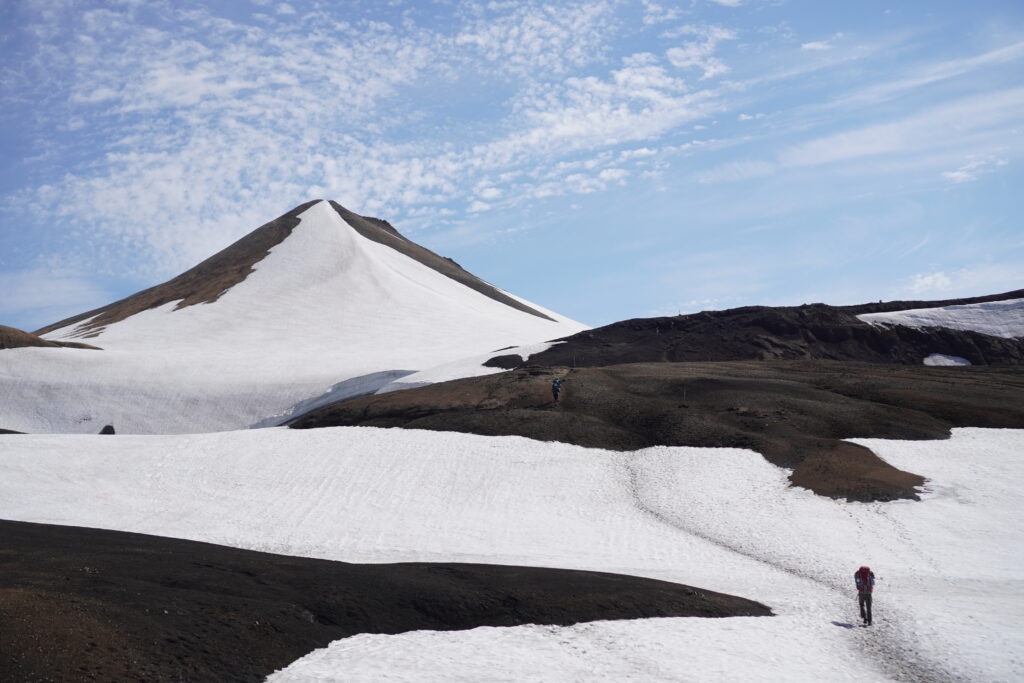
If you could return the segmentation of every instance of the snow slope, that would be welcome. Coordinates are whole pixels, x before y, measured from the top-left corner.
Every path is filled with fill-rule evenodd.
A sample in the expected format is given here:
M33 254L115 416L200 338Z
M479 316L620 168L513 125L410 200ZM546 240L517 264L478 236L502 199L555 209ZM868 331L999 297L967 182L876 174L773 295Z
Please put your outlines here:
M1006 338L1015 338L1024 337L1024 298L1002 301L877 313L861 314L857 318L872 325L900 325L918 328L925 327L943 327L952 329L965 330Z
M949 441L858 440L893 464L930 478L923 502L845 503L787 487L786 473L753 452L735 449L657 448L626 454L516 438L363 428L279 429L191 435L137 436L25 435L0 439L0 518L99 527L195 539L266 551L359 562L464 561L595 569L676 581L763 601L780 616L760 619L663 619L585 624L568 628L528 627L349 638L298 661L274 680L696 680L1011 680L1023 677L1024 543L1017 483L1024 474L1024 430L957 429ZM856 628L852 572L867 563L878 575L873 628Z
M577 332L585 326L530 304L554 320L546 320L494 300L389 247L361 236L325 201L304 210L297 228L255 265L255 271L214 302L175 309L175 301L107 326L97 337L86 340L104 351L38 348L0 351L0 378L4 392L0 404L0 427L29 432L94 432L112 422L120 433L184 433L239 428L285 413L299 402L323 395L343 381L356 379L363 392L371 393L404 372L417 371L513 345L538 343ZM76 324L44 335L51 340L74 338Z

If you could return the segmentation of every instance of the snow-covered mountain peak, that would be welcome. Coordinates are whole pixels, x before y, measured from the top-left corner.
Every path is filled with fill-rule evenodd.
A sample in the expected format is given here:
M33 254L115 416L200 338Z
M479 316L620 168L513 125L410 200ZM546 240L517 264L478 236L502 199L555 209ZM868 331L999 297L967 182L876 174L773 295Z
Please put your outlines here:
M490 285L462 269L453 261L439 256L401 236L395 228L384 220L357 215L334 202L315 200L301 205L250 233L225 249L171 280L103 307L57 323L37 331L54 339L102 336L109 341L108 327L152 310L181 311L195 305L216 303L226 296L237 304L240 295L275 300L288 299L288 292L300 292L315 288L324 281L346 276L370 284L388 279L372 275L375 270L382 269L392 272L414 271L420 273L412 278L424 281L424 267L491 299L522 312L554 322L557 318ZM384 246L406 258L401 259L371 247L371 243ZM378 289L369 293L389 299L391 295ZM250 285L234 291L241 284L255 282L255 292ZM357 286L353 294L368 294Z
M343 383L355 381L360 391L371 392L396 377L507 347L534 344L574 334L586 327L500 290L402 236L385 221L360 216L333 202L316 200L295 208L170 281L39 331L50 341L83 340L104 349L89 356L66 349L14 349L0 356L0 373L8 373L15 389L2 426L25 431L87 431L95 420L124 426L126 431L157 432L198 431L243 427L263 420ZM83 416L82 405L104 406Z

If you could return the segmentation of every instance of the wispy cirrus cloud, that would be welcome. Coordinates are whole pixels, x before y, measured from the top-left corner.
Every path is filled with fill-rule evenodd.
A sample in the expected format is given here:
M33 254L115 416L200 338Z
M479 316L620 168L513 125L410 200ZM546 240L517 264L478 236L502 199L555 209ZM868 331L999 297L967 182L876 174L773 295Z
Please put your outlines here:
M984 158L978 158L970 160L963 164L955 170L951 171L942 172L941 176L952 183L958 184L975 181L981 176L993 172L1000 167L1008 165L1008 160L994 156L989 156Z
M873 125L829 135L794 146L779 153L779 163L783 166L812 166L892 153L920 153L928 150L975 144L981 141L994 142L1002 138L1005 127L1015 125L1024 102L1024 86L997 92L962 98L892 122Z

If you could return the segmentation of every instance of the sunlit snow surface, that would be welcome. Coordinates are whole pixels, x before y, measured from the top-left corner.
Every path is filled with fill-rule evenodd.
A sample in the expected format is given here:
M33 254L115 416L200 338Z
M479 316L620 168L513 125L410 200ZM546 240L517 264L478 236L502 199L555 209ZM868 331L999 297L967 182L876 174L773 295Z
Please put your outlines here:
M932 354L923 359L923 364L927 366L945 367L968 366L972 365L970 361L964 358L957 356L942 354Z
M654 577L752 598L769 605L780 615L772 618L668 619L592 623L565 628L536 626L355 636L308 655L278 675L276 681L343 680L881 680L1020 680L1023 676L1024 550L1019 483L1024 477L1024 430L956 429L951 440L908 442L858 439L892 464L929 477L923 501L870 504L838 502L787 486L786 473L752 452L734 449L656 448L625 454L517 438L363 428L284 429L173 436L25 435L0 438L0 518L100 527L193 539L281 553L359 562L460 561L580 568ZM874 627L857 628L852 572L863 563L872 566L878 578Z
M1007 338L1024 337L1024 299L1014 299L1002 301L932 308L916 309L890 312L863 314L857 316L860 320L872 324L885 324L915 327L941 327L979 332L985 334Z
M175 301L111 325L94 338L78 339L73 326L45 335L51 339L74 339L102 347L103 351L43 348L8 349L0 353L0 428L35 433L95 433L109 422L121 433L186 433L241 428L290 414L298 404L324 395L344 381L398 371L420 371L510 346L539 343L581 331L585 326L530 303L554 321L525 313L485 296L392 249L358 235L325 201L308 208L289 237L273 248L248 277L213 302L175 310Z

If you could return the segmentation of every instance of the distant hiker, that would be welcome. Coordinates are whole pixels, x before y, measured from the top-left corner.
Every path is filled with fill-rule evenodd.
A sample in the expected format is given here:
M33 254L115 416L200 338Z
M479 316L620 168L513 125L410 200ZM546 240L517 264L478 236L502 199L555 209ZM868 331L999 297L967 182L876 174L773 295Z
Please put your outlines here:
M553 400L556 404L559 400L559 396L561 388L562 382L561 378L555 377L552 382L551 390L553 396Z
M858 592L858 601L861 618L866 625L871 625L872 621L872 593L875 580L873 572L866 566L861 566L854 575L856 587Z

